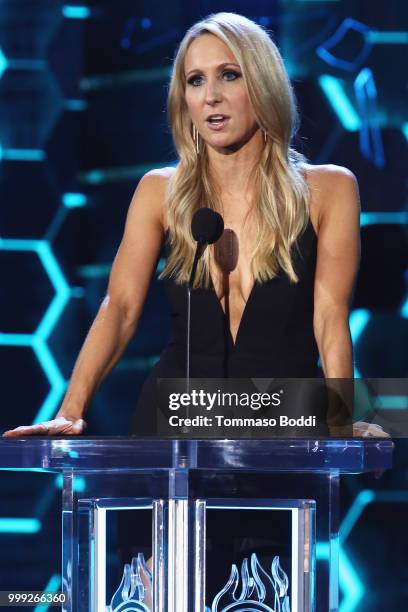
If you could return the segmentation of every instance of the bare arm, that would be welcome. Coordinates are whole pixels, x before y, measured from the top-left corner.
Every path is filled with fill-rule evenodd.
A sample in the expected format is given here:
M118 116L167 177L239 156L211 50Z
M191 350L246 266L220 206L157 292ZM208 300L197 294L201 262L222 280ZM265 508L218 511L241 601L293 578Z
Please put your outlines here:
M333 435L343 435L344 417L352 413L354 397L353 379L354 375L352 343L349 326L349 310L360 259L359 217L360 205L358 185L355 176L347 169L335 166L327 166L319 171L320 176L314 181L319 191L320 208L318 238L318 252L315 281L314 300L314 331L325 377L329 379L327 384L333 393L329 402L328 424ZM353 426L353 435L360 437L389 437L380 426L363 422L355 422ZM348 428L345 435L349 435Z
M349 308L359 263L360 251L359 228L359 214L360 208L357 182L353 174L344 168L333 166L324 166L315 170L316 175L314 182L317 188L318 210L319 214L317 260L314 293L314 332L326 381L328 396L328 408L327 421L333 435L348 435L344 427L353 413L353 355L351 337L349 327Z
M106 295L86 338L75 364L69 385L63 401L55 419L32 426L20 427L5 433L6 436L51 433L77 434L82 432L86 425L82 418L94 394L103 380L118 361L135 332L142 312L148 289L159 256L163 232L163 206L168 173L164 170L150 172L141 179L130 204L123 237L112 267Z
M352 346L348 320L350 304L359 264L360 252L359 225L360 202L357 182L353 174L344 168L329 165L320 178L321 190L320 196L321 200L318 239L318 248L314 296L314 330L324 373L326 378L353 378L353 365Z

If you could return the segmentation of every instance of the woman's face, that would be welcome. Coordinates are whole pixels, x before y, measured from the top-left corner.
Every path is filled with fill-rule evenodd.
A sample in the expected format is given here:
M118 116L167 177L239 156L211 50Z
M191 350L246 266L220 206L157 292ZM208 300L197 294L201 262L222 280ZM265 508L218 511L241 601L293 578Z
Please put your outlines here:
M226 44L217 37L211 34L204 34L194 40L190 45L185 56L184 67L186 81L185 98L189 114L200 135L207 144L219 151L235 150L250 139L259 128L250 102L246 86L237 60Z

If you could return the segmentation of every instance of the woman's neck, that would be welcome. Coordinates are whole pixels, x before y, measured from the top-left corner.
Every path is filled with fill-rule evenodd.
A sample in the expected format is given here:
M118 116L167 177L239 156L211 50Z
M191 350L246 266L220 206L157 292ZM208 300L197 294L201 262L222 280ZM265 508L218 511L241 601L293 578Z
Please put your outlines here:
M229 197L239 196L244 197L254 190L250 180L253 170L259 161L263 146L259 131L248 141L237 150L217 150L207 145L207 149L210 175L215 183L218 191L221 195Z

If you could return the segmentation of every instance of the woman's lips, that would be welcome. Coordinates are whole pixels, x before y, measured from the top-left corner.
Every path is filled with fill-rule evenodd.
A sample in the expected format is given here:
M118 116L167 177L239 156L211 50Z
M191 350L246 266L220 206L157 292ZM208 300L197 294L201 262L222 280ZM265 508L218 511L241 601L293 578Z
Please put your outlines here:
M207 125L211 130L215 131L219 131L223 129L226 125L228 122L230 118L228 117L223 117L222 120L211 121L209 120L206 121Z

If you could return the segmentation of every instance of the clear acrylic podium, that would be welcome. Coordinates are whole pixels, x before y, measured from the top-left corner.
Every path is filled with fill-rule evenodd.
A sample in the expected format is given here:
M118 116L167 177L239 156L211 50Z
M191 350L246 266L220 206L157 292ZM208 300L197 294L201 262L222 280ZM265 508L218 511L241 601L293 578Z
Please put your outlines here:
M338 610L338 502L340 474L383 470L391 467L393 442L385 439L273 440L179 440L122 438L50 437L46 438L2 439L0 445L0 468L39 468L63 474L62 511L62 581L67 600L62 609L67 612L124 612L152 610L156 612L244 612L248 611L279 612L334 612ZM125 570L122 582L109 578L110 540L114 531L111 517L130 510L134 513L147 512L151 531L152 577L137 557ZM228 537L236 531L244 532L246 544L235 559L237 547L225 565L212 576L212 591L208 585L223 548L229 546ZM138 520L127 536L138 544ZM214 530L212 548L208 546L210 526Z

